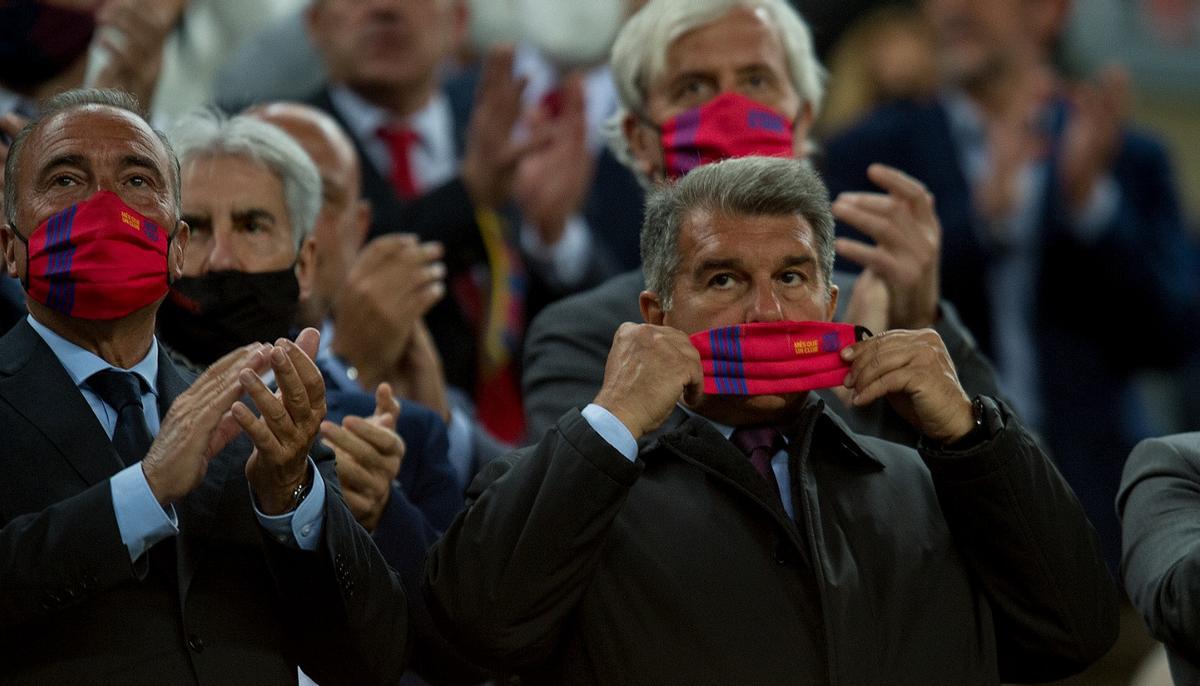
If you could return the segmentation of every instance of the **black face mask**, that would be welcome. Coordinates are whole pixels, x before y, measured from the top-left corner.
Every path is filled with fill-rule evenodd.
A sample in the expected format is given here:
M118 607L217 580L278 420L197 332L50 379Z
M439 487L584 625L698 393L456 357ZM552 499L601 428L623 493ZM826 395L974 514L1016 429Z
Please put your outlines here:
M297 315L299 304L299 286L293 266L279 271L255 273L236 271L215 271L196 277L182 277L174 281L157 314L158 334L166 344L195 363L207 366L238 347L255 342L271 343L289 334Z

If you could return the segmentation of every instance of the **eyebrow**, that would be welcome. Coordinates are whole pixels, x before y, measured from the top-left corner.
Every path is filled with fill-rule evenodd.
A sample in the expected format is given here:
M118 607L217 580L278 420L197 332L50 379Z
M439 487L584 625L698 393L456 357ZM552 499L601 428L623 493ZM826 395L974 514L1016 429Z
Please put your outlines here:
M242 222L259 219L264 219L268 220L273 224L277 221L274 214L262 208L248 208L246 209L235 210L230 214L235 221Z
M727 269L736 270L744 268L741 260L737 258L714 258L702 261L693 271L693 275L697 277L711 271ZM797 267L817 264L815 258L810 255L787 255L781 259L778 268Z
M77 154L65 154L54 157L50 160L42 167L41 172L43 174L54 168L67 166L80 167L86 166L86 160L84 156Z

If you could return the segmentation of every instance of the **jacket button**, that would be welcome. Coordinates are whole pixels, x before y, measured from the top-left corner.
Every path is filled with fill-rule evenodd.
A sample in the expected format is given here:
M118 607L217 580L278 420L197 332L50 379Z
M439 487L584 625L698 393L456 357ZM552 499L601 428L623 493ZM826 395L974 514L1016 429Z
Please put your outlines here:
M781 547L776 549L775 556L775 560L778 565L786 565L788 562L787 556L785 550Z
M197 635L192 634L187 638L187 643L190 649L197 653L201 653L205 647L205 643L203 639Z

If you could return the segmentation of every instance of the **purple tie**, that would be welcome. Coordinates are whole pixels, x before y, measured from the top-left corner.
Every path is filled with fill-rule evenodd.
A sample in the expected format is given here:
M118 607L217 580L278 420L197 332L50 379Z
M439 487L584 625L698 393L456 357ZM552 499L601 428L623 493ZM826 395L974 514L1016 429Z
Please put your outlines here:
M730 437L730 441L746 455L753 466L759 472L772 488L775 494L779 495L779 487L773 470L771 466L771 460L785 444L782 434L774 427L762 425L737 428Z

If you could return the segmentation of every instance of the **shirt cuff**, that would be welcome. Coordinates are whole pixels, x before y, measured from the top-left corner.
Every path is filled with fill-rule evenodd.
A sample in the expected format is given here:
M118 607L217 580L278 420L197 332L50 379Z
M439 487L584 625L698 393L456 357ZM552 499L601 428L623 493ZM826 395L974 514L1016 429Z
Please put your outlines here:
M448 445L447 452L447 457L454 469L460 485L463 491L468 486L473 475L474 451L473 433L470 421L459 408L452 406L450 410L450 420L447 426Z
M1097 181L1093 186L1087 203L1083 210L1073 214L1073 229L1077 238L1090 242L1094 241L1102 235L1107 227L1111 225L1118 211L1121 198L1120 187L1111 175L1106 175Z
M592 402L582 410L581 415L596 432L611 446L631 462L636 460L638 449L636 440L625 425L608 410Z
M522 222L520 236L522 250L531 260L541 268L541 272L560 288L569 288L581 282L587 276L587 266L592 247L591 232L585 219L576 212L568 217L564 231L560 239L552 245L544 244L537 230L530 224Z
M260 511L252 494L251 501L260 525L277 541L282 544L308 551L316 550L322 529L324 516L325 486L323 478L310 457L308 462L314 476L310 493L294 511L274 516L266 515Z
M173 506L163 508L152 493L139 463L123 469L109 480L114 510L122 542L127 548L131 562L135 562L155 543L178 534L178 520Z

